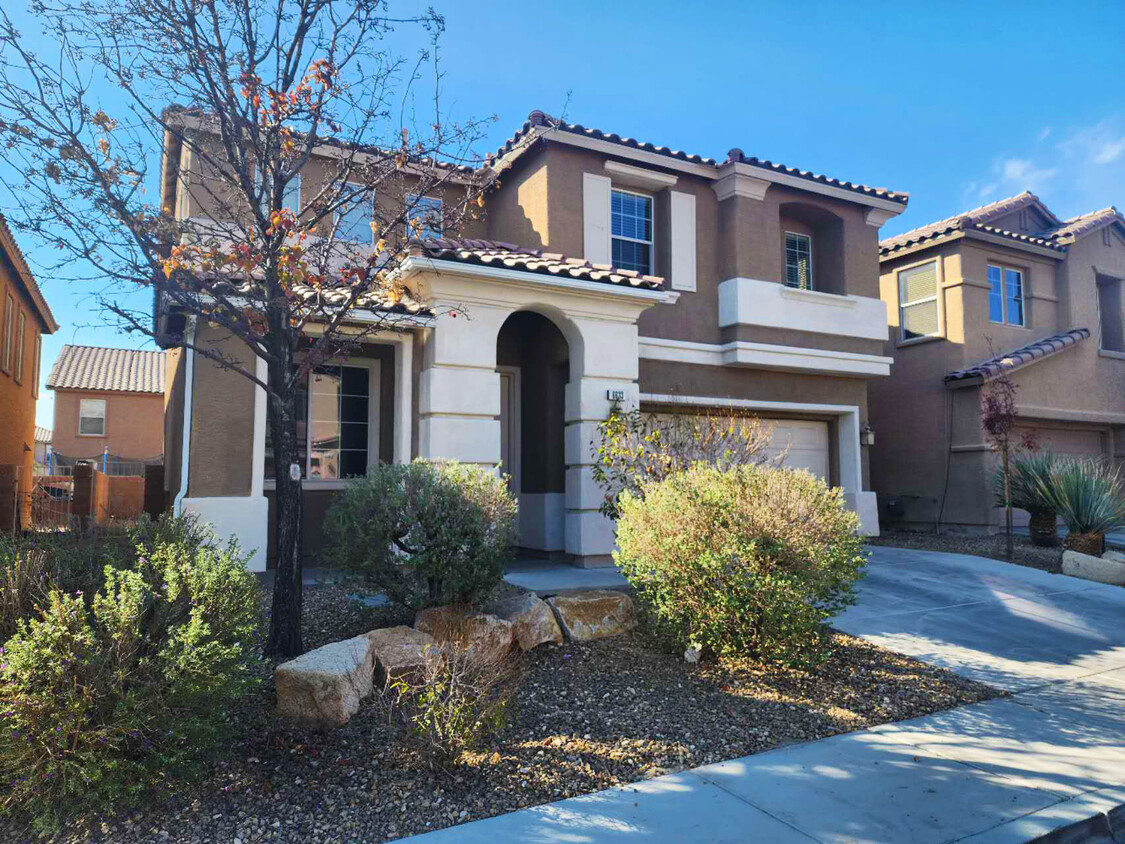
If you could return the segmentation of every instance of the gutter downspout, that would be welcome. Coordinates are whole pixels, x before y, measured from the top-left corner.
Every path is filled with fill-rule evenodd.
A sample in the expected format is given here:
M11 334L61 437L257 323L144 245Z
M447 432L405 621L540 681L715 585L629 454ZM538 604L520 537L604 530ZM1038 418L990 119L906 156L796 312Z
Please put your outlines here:
M187 333L191 339L192 347L186 347L183 425L180 464L180 487L173 503L173 515L182 516L183 501L187 494L190 462L190 449L195 351L193 347L196 337L196 317L188 317Z

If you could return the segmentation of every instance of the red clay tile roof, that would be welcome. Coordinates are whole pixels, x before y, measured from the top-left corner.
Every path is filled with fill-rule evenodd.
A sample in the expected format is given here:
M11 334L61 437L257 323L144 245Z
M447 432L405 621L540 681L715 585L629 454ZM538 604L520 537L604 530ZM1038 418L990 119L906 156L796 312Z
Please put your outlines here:
M652 289L660 289L664 283L663 277L641 274L634 271L617 268L607 264L594 264L586 260L519 246L514 244L476 239L452 239L441 238L421 241L415 246L432 259L448 260L523 271L573 279Z
M140 350L67 345L60 351L47 381L47 387L51 389L68 389L156 393L164 393L164 359L162 351Z
M1106 208L1075 217L1053 228L1040 233L1042 237L1047 238L1057 243L1068 244L1074 243L1078 238L1105 225L1116 222L1125 227L1125 218L1115 207L1111 206Z
M1034 204L1050 215L1050 212L1034 194L1026 191L1019 195L1001 200L903 233L880 242L880 255L886 257L899 250L940 238L958 231L978 231L1065 253L1065 246L1044 235L1031 235L1014 232L988 225L988 221Z
M527 120L490 158L490 162L494 162L516 149L539 129L560 131L605 141L687 162L696 164L717 170L730 163L743 163L854 192L895 202L905 205L910 196L906 193L844 181L750 156L745 156L740 149L731 149L726 162L721 163L713 159L668 148L573 123L567 123L536 110L531 112Z
M0 250L6 253L21 279L37 311L44 326L44 333L54 333L59 327L28 265L25 257L19 247L4 216L0 213Z
M1005 354L997 355L966 368L949 372L944 379L947 383L969 379L978 379L987 380L997 376L1004 372L1010 372L1076 345L1090 337L1090 329L1078 328L1051 335L1025 345Z

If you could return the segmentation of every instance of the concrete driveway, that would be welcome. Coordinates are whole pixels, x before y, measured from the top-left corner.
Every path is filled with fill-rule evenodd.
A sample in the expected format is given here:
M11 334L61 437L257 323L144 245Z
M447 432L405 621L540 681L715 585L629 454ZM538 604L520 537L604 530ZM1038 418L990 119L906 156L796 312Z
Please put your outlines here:
M974 557L878 547L856 604L835 622L839 629L1008 690L1010 696L916 719L772 751L432 833L422 838L435 842L712 842L1020 842L1125 803L1125 590Z

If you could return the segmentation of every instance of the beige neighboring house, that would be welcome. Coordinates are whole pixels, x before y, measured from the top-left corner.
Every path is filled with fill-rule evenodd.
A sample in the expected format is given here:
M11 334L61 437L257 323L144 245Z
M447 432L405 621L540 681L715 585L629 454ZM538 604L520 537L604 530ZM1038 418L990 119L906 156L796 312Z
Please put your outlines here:
M379 461L408 461L418 456L505 467L519 502L519 539L523 552L588 565L605 564L614 547L614 524L599 513L603 495L592 479L597 427L615 404L663 413L694 414L717 408L762 416L774 429L774 447L841 489L868 534L878 533L877 505L868 480L868 384L888 376L887 310L879 295L879 226L905 209L908 195L811 173L732 150L720 161L557 120L535 111L481 172L458 171L451 187L503 171L499 185L486 194L483 219L469 222L457 240L436 236L417 244L401 275L410 295L396 307L412 320L409 332L380 335L359 354L310 376L304 471L305 553L317 554L326 506L348 477ZM274 474L267 438L265 392L186 348L169 354L166 480L177 510L196 513L256 551L254 567L267 566ZM183 219L201 216L209 205L206 178L191 152L170 135L164 154L163 204ZM159 317L200 344L215 343L237 356L246 350L213 328L166 309ZM314 157L291 196L296 205L316 195L329 168ZM367 243L371 210L341 219L340 229ZM183 117L204 144L204 127ZM468 320L447 313L452 306L463 308ZM441 196L428 200L440 213Z
M883 241L880 246L881 290L892 320L889 353L894 359L891 377L871 384L871 418L879 439L872 453L872 485L879 496L884 523L931 530L937 523L976 532L999 530L1002 512L992 506L989 480L996 458L987 445L981 425L981 387L1005 370L1019 389L1016 396L1021 427L1033 431L1041 447L1062 455L1097 456L1118 461L1125 460L1125 219L1113 207L1061 221L1034 195L1026 192Z
M47 381L47 387L55 392L55 401L52 446L55 455L70 461L81 458L100 458L105 454L131 461L157 462L164 449L164 352L67 345L60 352Z

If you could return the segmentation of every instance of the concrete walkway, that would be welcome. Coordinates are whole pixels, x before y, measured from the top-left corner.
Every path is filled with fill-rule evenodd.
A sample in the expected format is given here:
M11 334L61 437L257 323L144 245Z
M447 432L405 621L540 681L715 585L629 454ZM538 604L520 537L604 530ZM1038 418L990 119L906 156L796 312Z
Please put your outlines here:
M877 547L858 602L836 621L840 629L1011 691L1012 696L899 723L784 748L419 836L425 842L678 842L1020 842L1125 803L1125 590L969 556Z
M562 562L521 558L505 570L504 579L509 583L537 593L541 596L582 589L614 589L621 590L629 588L625 577L613 566L598 568L581 568Z

